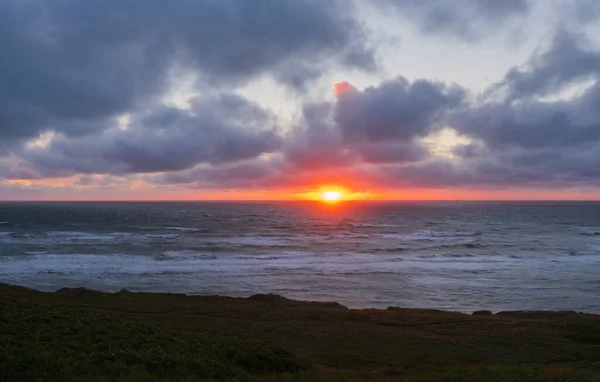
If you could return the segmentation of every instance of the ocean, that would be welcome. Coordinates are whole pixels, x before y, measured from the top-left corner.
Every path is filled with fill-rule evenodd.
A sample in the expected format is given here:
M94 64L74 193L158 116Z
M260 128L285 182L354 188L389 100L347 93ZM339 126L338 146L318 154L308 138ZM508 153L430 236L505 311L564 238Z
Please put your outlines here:
M106 291L129 290L133 291L248 296L258 293L276 293L294 299L338 302L353 308L419 307L470 312L481 309L500 310L572 310L600 314L600 203L586 202L344 202L337 204L314 202L258 202L254 203L178 202L81 202L57 203L0 203L0 281L51 292L64 287L83 287Z

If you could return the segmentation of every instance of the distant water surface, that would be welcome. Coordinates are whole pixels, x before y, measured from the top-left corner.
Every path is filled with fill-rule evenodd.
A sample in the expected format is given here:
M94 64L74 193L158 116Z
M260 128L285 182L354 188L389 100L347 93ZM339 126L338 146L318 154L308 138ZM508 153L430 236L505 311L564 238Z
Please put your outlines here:
M84 287L107 291L126 289L136 291L247 296L257 293L277 293L295 299L336 301L351 307L427 307L470 312L477 309L504 310L531 309L573 310L600 313L600 203L502 202L343 203L335 205L305 202L219 203L0 203L0 281L49 291L67 287Z

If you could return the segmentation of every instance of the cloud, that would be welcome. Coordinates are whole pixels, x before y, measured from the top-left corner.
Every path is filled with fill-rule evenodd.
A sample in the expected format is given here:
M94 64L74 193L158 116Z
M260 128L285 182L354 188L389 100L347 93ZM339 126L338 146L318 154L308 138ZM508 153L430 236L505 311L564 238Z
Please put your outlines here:
M0 179L19 179L24 180L39 179L42 177L38 171L34 166L18 158L13 157L9 157L5 158L0 157Z
M354 159L343 144L340 132L333 120L333 105L326 102L305 104L302 111L302 116L291 133L286 137L283 152L287 162L299 169L315 171L313 170L321 168L337 168L351 165Z
M206 83L219 87L241 84L258 75L270 74L294 88L302 88L306 82L319 76L329 63L337 62L341 65L358 68L372 68L374 64L372 53L366 46L364 35L346 2L309 0L254 1L176 0L167 2L160 0L94 0L85 2L74 0L7 0L0 3L0 65L0 145L6 150L45 131L56 131L69 136L93 134L110 127L110 121L117 115L134 112L157 102L168 89L171 70L176 66L193 72Z
M361 90L348 82L337 83L334 88L337 97L333 103L325 102L305 104L299 119L290 132L282 137L282 145L275 155L265 158L247 160L241 163L199 167L175 173L160 175L149 178L151 182L158 183L191 184L195 187L257 187L261 185L265 187L298 186L336 179L360 183L370 176L368 167L386 164L405 164L427 159L429 153L427 147L419 139L433 130L446 111L456 107L464 101L464 91L456 86L421 80L412 83L402 77Z
M323 167L340 167L358 165L362 163L371 164L410 162L421 160L428 155L428 151L420 139L438 127L446 111L458 106L463 102L465 94L464 90L454 85L449 85L423 80L411 82L401 77L359 91L355 86L346 81L336 83L333 88L336 98L333 104L327 103L305 104L301 119L292 133L286 137L284 148L285 158L292 164L303 169Z
M444 111L459 106L465 97L465 91L457 86L422 80L410 82L404 78L400 77L393 80L382 82L379 86L367 88L363 91L344 91L339 94L335 109L335 118L345 141L350 143L357 142L407 141L417 137L427 135L434 123L438 121Z
M577 35L561 32L546 51L534 57L526 68L512 68L498 86L494 84L483 98L468 97L465 90L451 85L422 80L410 82L402 78L388 81L361 91L346 83L338 84L337 99L333 106L335 131L338 135L340 151L354 153L355 161L347 166L357 166L361 163L371 166L361 174L378 187L400 187L440 188L455 187L487 189L596 187L600 185L600 175L597 164L600 160L600 90L598 52L585 45ZM424 148L421 139L447 125L468 139L453 148L449 157L438 157ZM556 97L563 89L579 82L583 78L592 83L585 90L567 97ZM503 87L504 97L489 97L490 93Z
M183 170L202 163L211 164L229 163L253 158L277 149L281 143L276 131L274 116L244 98L234 95L222 94L216 97L193 99L190 110L184 110L165 106L133 116L127 128L123 129L114 122L112 127L98 134L75 137L62 136L56 137L46 147L30 147L23 150L19 155L32 164L45 176L69 176L75 174L113 174L148 173Z
M509 71L503 81L492 87L491 91L495 92L502 88L507 95L503 98L474 106L456 114L453 119L457 129L470 136L482 139L489 148L500 150L510 146L527 149L550 148L549 147L571 149L577 146L597 142L600 137L600 60L600 53L583 47L578 41L577 36L561 32L546 52L533 58L526 70L514 68ZM546 100L542 96L553 96L566 87L578 83L583 77L592 83L583 91L567 99Z
M461 159L457 161L405 167L399 170L406 179L420 179L425 183L451 185L522 187L530 183L538 187L599 186L600 180L597 164L600 158L600 53L584 45L577 35L561 31L546 52L534 57L526 69L514 68L508 72L503 81L491 88L487 95L502 88L506 94L498 100L488 96L480 103L455 111L449 119L452 126L461 133L473 139L475 143L459 148L454 151ZM586 89L569 97L554 97L565 88L578 83L583 77L591 83Z
M600 4L595 0L579 0L575 2L574 12L575 20L579 25L584 24L590 23L596 20L600 17Z
M414 22L422 33L429 35L455 36L463 40L472 41L478 40L492 33L491 28L498 29L504 25L512 18L527 14L531 7L530 0L457 0L453 1L437 0L422 1L404 0L379 0L371 3L386 11L390 9L397 11L395 14L399 15L409 21Z
M550 48L542 54L534 56L526 68L514 68L507 74L505 80L499 85L508 88L508 99L513 100L535 96L543 96L561 89L567 85L579 80L596 79L600 74L600 53L587 46L583 36L561 30L554 36Z
M218 166L209 166L201 165L189 170L146 176L146 180L152 183L162 185L183 185L190 188L237 188L246 189L270 187L275 185L283 172L282 168L285 164L280 161L279 158L257 158L243 162L230 164L225 164Z
M156 0L149 0L146 7L138 7L136 2L7 1L0 5L0 46L6 53L0 59L5 68L0 77L9 86L0 88L0 178L36 180L30 190L45 192L36 182L45 178L72 178L69 193L101 187L122 191L130 183L147 182L161 189L271 189L304 188L319 184L339 182L350 187L381 188L476 188L480 189L600 187L600 53L583 36L561 29L545 50L534 55L525 66L510 69L504 77L478 97L458 85L427 79L392 78L363 88L344 80L333 85L332 99L305 101L297 117L290 123L249 99L235 94L241 84L267 74L295 89L304 89L308 81L320 77L330 58L339 64L369 69L372 56L353 17L341 2L293 1L269 2L183 1L168 7ZM459 14L445 2L398 2L396 6L427 26L431 17L442 17L429 33L449 32L465 38L476 38L480 24L498 25L529 9L526 1L493 2L460 0L468 11ZM195 96L186 100L190 108L167 106L161 99L168 91L174 65L196 74ZM430 142L443 131L451 131L462 139L435 151ZM2 182L0 189L17 192L26 185ZM579 86L579 91L564 94L566 90ZM470 14L474 19L470 25L464 18ZM41 132L51 132L34 142Z

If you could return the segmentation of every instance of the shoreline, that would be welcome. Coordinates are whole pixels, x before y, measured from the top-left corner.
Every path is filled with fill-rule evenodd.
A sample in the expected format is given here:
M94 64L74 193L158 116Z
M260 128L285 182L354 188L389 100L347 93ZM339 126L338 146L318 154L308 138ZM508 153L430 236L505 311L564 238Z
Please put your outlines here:
M172 292L151 292L130 290L126 288L114 291L106 291L84 287L63 287L58 289L50 290L39 289L23 285L7 283L0 281L0 294L2 287L7 287L22 288L28 290L50 295L56 294L75 293L87 293L99 295L103 294L108 295L117 295L125 294L130 295L172 297L176 298L219 299L226 299L256 301L267 301L283 303L302 304L322 304L325 306L335 306L352 311L388 311L392 310L415 311L427 311L445 313L452 313L470 315L504 316L512 314L528 313L573 314L591 316L600 316L600 313L588 312L576 310L546 309L534 309L492 310L482 307L476 310L470 311L463 311L431 307L417 307L397 306L391 305L385 308L372 307L349 306L333 300L306 300L287 297L277 293L259 293L246 296L211 294L196 294Z

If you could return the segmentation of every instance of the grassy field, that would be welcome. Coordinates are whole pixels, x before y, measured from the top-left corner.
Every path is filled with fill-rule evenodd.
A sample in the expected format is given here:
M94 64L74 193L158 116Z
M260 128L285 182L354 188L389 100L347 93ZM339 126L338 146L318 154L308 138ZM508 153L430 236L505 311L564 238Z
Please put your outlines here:
M256 295L247 299L212 296L193 296L122 292L111 294L81 289L67 289L52 293L44 293L24 288L0 284L0 381L74 380L113 381L227 380L250 381L600 381L600 316L580 314L572 312L509 312L475 315L429 310L391 308L387 310L353 310L334 303L295 302L276 295Z

